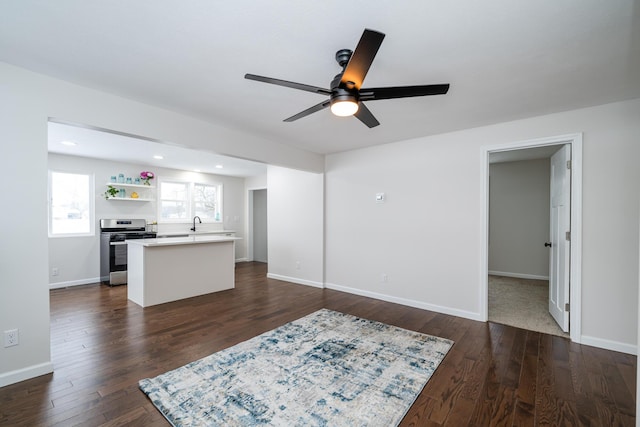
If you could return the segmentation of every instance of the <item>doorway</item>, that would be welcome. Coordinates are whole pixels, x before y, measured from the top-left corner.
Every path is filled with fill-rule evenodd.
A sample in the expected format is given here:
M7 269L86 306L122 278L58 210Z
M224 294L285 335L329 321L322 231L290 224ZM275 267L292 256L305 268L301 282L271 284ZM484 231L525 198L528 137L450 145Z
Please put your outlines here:
M248 250L249 260L267 263L268 259L267 202L267 189L256 189L254 190L249 190L249 241Z
M507 144L483 148L483 172L486 179L483 180L484 220L483 250L484 260L481 281L481 314L485 321L489 318L489 269L490 202L489 183L490 161L496 161L497 158L519 160L525 159L524 154L541 156L543 152L547 158L561 146L566 145L570 148L572 154L570 174L572 187L570 202L572 208L570 212L571 222L570 227L571 245L572 251L567 270L570 278L567 297L570 309L567 316L571 323L570 336L573 341L580 342L581 326L580 318L581 282L580 272L581 258L581 192L582 140L580 134L569 135ZM523 280L540 278L535 277L529 278L524 276Z
M549 313L550 240L551 158L562 146L551 145L544 147L523 149L489 155L489 234L488 285L489 289L488 310L489 321L550 334L568 337Z

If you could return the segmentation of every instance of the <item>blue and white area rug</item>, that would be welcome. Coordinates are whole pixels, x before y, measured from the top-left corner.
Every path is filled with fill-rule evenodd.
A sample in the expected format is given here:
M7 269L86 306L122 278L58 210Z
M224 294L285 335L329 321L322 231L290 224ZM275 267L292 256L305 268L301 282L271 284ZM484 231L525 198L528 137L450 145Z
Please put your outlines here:
M400 422L453 344L450 340L423 334L329 310L323 309L234 346L153 378L139 381L140 388L174 426L394 426Z

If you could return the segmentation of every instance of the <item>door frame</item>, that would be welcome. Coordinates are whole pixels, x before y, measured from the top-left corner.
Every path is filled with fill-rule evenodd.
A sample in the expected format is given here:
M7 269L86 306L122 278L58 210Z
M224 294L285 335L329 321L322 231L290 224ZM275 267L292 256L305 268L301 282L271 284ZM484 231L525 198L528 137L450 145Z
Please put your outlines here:
M481 215L483 227L481 240L480 295L480 319L486 322L488 318L488 247L489 225L489 155L493 153L554 145L570 144L571 148L571 223L570 227L571 239L570 280L570 335L572 342L581 343L581 276L582 254L582 133L575 133L544 138L512 142L482 147L481 176L482 211Z

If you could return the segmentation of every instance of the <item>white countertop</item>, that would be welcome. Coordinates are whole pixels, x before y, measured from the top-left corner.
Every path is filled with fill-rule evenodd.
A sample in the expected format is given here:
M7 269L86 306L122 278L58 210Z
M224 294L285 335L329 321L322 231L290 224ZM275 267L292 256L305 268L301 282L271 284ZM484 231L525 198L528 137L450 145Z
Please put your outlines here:
M157 232L157 236L164 237L171 237L180 236L182 237L186 235L192 236L195 235L213 235L222 234L235 233L235 230L215 230L211 231L207 230L197 231L193 231L189 230L184 232L179 231L161 232Z
M126 244L133 244L145 247L172 246L177 245L184 245L201 244L227 242L241 240L241 238L226 236L206 235L202 234L200 235L193 235L186 237L170 237L146 239L140 239L126 240Z

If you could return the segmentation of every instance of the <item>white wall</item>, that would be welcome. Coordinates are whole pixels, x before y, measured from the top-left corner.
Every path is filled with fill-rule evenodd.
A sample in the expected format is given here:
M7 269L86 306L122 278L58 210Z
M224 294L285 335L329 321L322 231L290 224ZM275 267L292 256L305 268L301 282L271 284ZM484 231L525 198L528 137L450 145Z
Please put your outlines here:
M314 286L323 287L323 280L323 175L273 166L269 166L267 174L268 178L268 277Z
M247 190L254 189L266 189L267 187L267 173L262 175L249 177L245 178L245 182L246 188Z
M3 294L0 300L0 331L16 328L20 329L20 345L8 348L0 347L0 386L48 372L52 369L50 360L47 228L47 123L49 118L88 125L181 144L188 148L210 150L218 153L257 161L319 172L323 170L323 156L304 151L167 110L79 86L38 74L0 62L0 155L3 161L3 175L19 182L19 187L11 191L11 205L20 209L0 209L0 228L3 238L0 266Z
M461 131L327 156L325 175L325 242L327 286L472 318L480 318L481 287L483 230L482 172L482 148L532 139L583 132L583 203L582 342L632 353L636 351L638 298L638 233L640 170L637 166L640 150L637 137L640 133L640 99ZM387 203L377 205L374 199L377 192L387 193ZM387 274L388 282L381 282L381 274Z
M543 245L549 240L550 220L550 159L537 159L533 160L496 163L490 165L489 230L488 266L490 274L537 279L549 279L549 249Z
M136 202L120 201L116 199L106 200L103 195L110 177L119 173L134 177L144 170L149 170L148 166L144 166L104 160L62 155L51 153L48 158L49 169L63 172L95 174L95 213L94 236L70 237L57 237L49 238L49 282L52 287L58 287L98 282L100 274L100 238L99 219L104 218L134 218L157 221L157 202ZM163 168L153 168L156 178L152 182L157 189L158 181L164 179L223 185L223 223L198 224L198 230L219 230L224 229L236 231L236 236L243 239L236 242L236 259L246 259L244 188L244 178L240 178ZM170 230L188 232L192 224L191 220L178 224L165 225L161 223L158 227L158 231ZM60 271L58 276L51 275L54 266Z
M0 158L3 164L2 173L7 191L0 208L0 287L2 294L0 301L0 332L12 329L19 329L19 345L7 348L0 346L0 387L35 376L51 372L53 367L50 361L49 312L49 294L47 286L47 157L47 116L33 101L40 89L36 86L24 88L20 95L11 91L4 76L0 75Z

